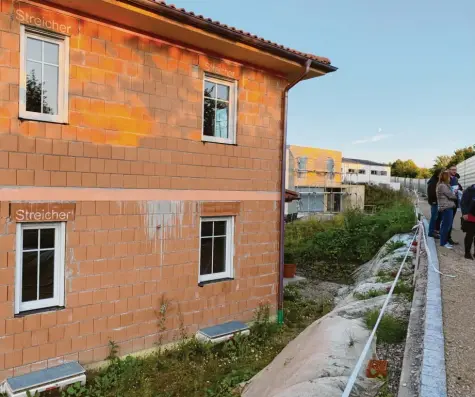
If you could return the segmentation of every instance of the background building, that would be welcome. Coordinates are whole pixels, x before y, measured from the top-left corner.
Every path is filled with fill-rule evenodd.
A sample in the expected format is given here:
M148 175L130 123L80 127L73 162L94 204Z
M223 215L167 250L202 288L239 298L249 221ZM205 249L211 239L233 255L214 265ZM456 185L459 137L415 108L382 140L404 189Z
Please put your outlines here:
M352 186L342 183L342 153L338 151L318 148L291 145L288 147L287 178L288 188L297 191L300 195L300 200L287 204L287 214L291 215L297 213L299 217L315 214L331 214L338 213L347 208L357 207L362 209L364 205L364 187Z
M355 159L343 157L342 162L342 178L344 183L349 184L361 184L368 183L390 185L391 179L391 168L389 164L375 162L367 160Z

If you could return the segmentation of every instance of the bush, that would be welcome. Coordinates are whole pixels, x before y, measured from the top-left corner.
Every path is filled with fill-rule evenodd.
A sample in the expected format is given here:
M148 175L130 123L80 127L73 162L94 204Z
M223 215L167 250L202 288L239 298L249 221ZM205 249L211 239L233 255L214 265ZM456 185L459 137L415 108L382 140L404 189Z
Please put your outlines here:
M395 204L395 203L406 204L410 203L410 201L403 191L397 191L387 187L376 185L365 185L365 205L377 207L375 209L379 210Z
M306 232L301 235L307 235L307 239L295 238L296 233L293 229L291 235L287 240L286 249L290 250L296 259L297 266L307 276L330 281L348 281L356 267L372 258L387 240L396 234L410 231L414 223L414 214L412 206L408 203L393 205L370 216L354 210L346 212L343 217L343 222L321 222L320 231L308 236L305 222L300 222ZM312 225L311 231L318 228ZM298 226L297 222L294 227Z
M404 341L406 337L408 324L407 321L401 319L393 316L389 314L385 314L382 318L377 330L376 334L378 342L388 343L391 344L400 343ZM373 329L379 316L379 310L375 310L367 312L364 319L366 327L370 330Z

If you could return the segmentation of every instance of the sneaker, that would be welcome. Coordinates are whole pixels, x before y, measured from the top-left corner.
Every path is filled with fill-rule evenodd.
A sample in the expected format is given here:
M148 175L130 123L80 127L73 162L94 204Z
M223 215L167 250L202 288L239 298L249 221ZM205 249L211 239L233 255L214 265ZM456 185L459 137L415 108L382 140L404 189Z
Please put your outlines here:
M453 245L449 244L451 243L446 243L443 247L447 249L453 249Z

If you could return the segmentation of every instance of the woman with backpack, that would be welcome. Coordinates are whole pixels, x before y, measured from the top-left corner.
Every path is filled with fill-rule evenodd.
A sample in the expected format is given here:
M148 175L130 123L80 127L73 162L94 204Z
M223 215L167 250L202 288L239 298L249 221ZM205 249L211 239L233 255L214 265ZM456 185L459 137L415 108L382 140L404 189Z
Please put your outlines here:
M448 171L442 171L440 174L436 190L438 210L441 214L440 243L441 246L449 249L453 249L453 245L449 243L449 234L452 227L454 212L456 205L457 197L451 189L450 184L450 175Z
M465 259L474 259L471 253L472 244L475 244L475 184L472 185L463 192L461 203L462 219L462 229L465 233Z

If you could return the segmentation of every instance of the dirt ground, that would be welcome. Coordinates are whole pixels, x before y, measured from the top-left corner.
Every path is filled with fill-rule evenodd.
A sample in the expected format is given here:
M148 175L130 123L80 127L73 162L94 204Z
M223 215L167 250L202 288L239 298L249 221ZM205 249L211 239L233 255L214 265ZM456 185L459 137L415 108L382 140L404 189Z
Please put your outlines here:
M443 313L447 375L448 397L475 397L475 265L475 261L465 259L463 243L464 234L460 229L460 220L461 214L459 210L454 223L453 240L461 243L452 251L441 248L437 243L441 273L457 276L453 278L441 276L442 291ZM421 203L421 208L428 219L430 215L429 204Z

